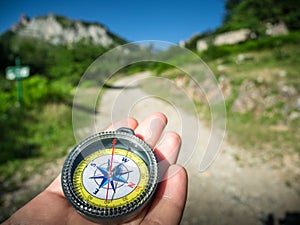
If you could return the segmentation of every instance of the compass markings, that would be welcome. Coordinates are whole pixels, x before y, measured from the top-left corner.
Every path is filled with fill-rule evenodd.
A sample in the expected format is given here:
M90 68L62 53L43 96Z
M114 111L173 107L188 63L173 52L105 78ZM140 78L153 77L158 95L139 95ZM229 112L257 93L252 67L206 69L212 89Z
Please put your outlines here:
M99 191L101 189L96 188L96 190L92 193L96 195Z
M130 160L126 157L123 157L122 160L122 162L126 163L127 162Z
M131 183L128 184L128 187L132 188L136 185L135 184L131 182Z
M128 149L120 149L113 145L113 139L111 139L111 148L108 148L102 151L96 152L88 156L84 162L78 165L73 178L75 192L94 206L101 206L111 208L118 207L128 203L128 201L132 201L137 198L145 189L147 180L149 179L149 172L144 161ZM94 182L90 184L88 180L92 181ZM95 198L90 199L88 198L92 196ZM127 200L125 202L124 198L125 196ZM107 199L105 198L108 192Z

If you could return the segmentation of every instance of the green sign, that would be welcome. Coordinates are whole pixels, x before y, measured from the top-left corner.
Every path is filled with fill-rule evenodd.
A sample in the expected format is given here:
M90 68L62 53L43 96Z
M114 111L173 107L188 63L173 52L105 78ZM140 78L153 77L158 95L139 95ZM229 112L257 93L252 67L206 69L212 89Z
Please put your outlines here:
M6 77L8 80L12 80L21 79L28 77L30 72L30 68L27 66L15 66L13 67L7 67L6 70Z
M22 112L23 103L22 88L22 79L23 79L29 76L30 72L30 68L27 66L21 66L20 59L18 56L15 60L15 66L11 66L6 68L6 78L9 80L17 80L18 101Z

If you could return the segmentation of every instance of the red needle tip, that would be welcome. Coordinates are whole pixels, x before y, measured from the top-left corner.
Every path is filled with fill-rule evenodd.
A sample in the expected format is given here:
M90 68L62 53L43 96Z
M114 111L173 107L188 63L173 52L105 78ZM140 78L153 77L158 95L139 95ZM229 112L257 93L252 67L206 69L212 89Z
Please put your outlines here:
M110 171L109 171L111 174L113 161L115 147L117 140L115 139L113 139L112 144L112 151L110 163Z
M110 186L110 181L112 169L113 160L115 147L117 140L115 139L113 139L112 144L112 150L110 164L109 172L108 177L108 185L106 195L106 201L108 201L108 194Z

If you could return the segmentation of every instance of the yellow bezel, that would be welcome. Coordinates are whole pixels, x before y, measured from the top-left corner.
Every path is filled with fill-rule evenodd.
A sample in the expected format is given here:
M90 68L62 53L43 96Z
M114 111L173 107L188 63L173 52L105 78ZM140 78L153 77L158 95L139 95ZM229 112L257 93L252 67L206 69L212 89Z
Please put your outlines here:
M139 197L141 193L145 191L147 184L149 180L149 172L147 166L143 160L136 154L130 151L122 149L117 149L119 148L114 149L114 154L117 155L125 156L134 162L138 167L140 172L140 176L139 183L135 186L134 190L127 195L118 199L111 200L107 201L104 199L98 198L92 195L86 190L84 186L82 177L84 169L88 166L91 161L98 157L106 155L110 155L112 151L111 147L110 149L103 149L95 152L88 156L80 162L75 170L73 178L73 183L75 191L80 198L84 200L90 205L95 207L108 208L113 208L125 206Z

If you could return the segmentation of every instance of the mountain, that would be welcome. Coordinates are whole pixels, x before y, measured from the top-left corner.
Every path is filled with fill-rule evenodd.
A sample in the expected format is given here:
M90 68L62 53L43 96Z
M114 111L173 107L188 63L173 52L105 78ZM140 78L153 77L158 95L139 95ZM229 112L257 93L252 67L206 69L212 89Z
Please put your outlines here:
M11 27L10 31L19 36L24 37L35 38L46 41L54 45L71 45L78 42L81 42L89 44L91 43L96 45L100 45L106 48L117 45L127 43L124 39L116 35L109 31L107 27L99 23L94 23L83 21L76 20L72 20L63 16L53 15L55 14L50 14L46 16L36 17L31 19L25 15L21 15L20 20L16 24Z

